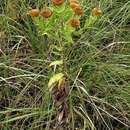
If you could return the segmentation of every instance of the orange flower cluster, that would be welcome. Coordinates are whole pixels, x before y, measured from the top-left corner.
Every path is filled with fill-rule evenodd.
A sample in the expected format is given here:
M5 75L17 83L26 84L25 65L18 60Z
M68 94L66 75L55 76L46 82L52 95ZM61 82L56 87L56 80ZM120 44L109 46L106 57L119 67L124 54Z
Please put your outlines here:
M76 14L74 15L82 16L84 12L83 8L81 7L78 0L69 0L70 4L70 6L74 12ZM73 18L69 20L69 24L73 27L76 28L80 26L80 20L75 18Z
M63 4L64 2L64 0L52 0L52 3L57 6L59 6Z
M80 5L78 1L79 0L70 0L70 7L71 7L75 14L75 15L79 15L79 16L83 15L84 11L82 7Z
M42 16L42 17L47 19L47 18L51 17L53 13L51 9L48 7L45 8L41 10L37 9L33 9L28 12L28 15L33 17ZM82 16L84 12L83 8L81 7L78 1L79 0L70 0L70 6L74 12L76 17L76 15L81 16ZM80 25L80 20L76 18L71 18L68 22L68 24L75 28L79 27ZM63 4L65 0L51 0L53 4L53 5L58 6L62 5Z
M48 18L52 16L52 12L49 8L45 8L41 11L38 9L33 9L31 10L27 13L29 16L36 17L40 15L44 18Z
M91 12L93 16L101 16L102 14L102 12L100 8L98 7L94 7L96 8L93 8Z

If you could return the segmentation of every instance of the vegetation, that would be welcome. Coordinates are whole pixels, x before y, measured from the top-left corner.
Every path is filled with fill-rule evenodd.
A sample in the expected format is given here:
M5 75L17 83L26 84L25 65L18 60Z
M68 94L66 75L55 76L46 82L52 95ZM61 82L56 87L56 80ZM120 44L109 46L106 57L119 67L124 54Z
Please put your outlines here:
M129 61L130 57L130 0L83 0L36 0L2 0L0 6L0 129L3 130L129 130L130 126L130 65Z

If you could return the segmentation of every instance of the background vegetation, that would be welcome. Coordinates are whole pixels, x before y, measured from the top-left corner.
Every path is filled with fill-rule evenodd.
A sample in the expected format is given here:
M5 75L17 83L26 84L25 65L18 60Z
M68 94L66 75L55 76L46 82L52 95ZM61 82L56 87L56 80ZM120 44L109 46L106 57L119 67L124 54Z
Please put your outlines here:
M130 127L130 0L86 0L82 0L85 11L85 15L81 19L82 25L89 15L91 8L99 5L103 13L101 15L93 26L87 29L80 35L73 34L75 43L72 46L65 48L64 53L67 69L64 71L69 78L71 91L67 100L69 108L69 116L68 129L73 130L128 130ZM43 51L39 44L43 42L37 36L37 31L31 19L26 17L26 14L29 9L37 7L41 8L48 4L47 0L0 0L0 75L0 130L51 130L55 122L55 112L51 96L47 86L49 77L48 72L48 64L50 63L50 59L43 56L48 53L48 49ZM51 41L46 43L51 44Z

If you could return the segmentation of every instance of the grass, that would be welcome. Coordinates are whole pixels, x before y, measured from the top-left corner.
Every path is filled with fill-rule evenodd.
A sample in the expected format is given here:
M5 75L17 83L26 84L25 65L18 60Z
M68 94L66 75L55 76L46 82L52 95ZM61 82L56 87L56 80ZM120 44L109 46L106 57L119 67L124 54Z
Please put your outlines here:
M128 0L93 0L91 3L87 2L83 5L85 9L85 15L82 19L82 24L86 18L87 20L90 8L100 5L103 12L103 14L93 26L87 29L79 36L74 36L75 43L71 46L64 48L64 55L67 67L65 72L69 79L70 85L70 93L67 100L69 108L69 114L68 129L73 130L128 130L130 127L130 62L129 64L130 56L130 1ZM0 130L50 130L54 128L56 113L51 96L47 86L49 78L49 71L47 66L50 60L46 55L49 50L43 50L42 43L45 41L40 41L34 26L32 20L25 17L26 11L32 6L40 7L44 6L45 2L40 0L31 2L32 1L18 0L19 1L11 0L3 0L0 6L1 15L0 16ZM10 11L10 4L14 1L17 5L17 12L14 11ZM16 14L17 13L17 18L13 19ZM38 49L38 44L42 45ZM51 50L52 52L56 50Z

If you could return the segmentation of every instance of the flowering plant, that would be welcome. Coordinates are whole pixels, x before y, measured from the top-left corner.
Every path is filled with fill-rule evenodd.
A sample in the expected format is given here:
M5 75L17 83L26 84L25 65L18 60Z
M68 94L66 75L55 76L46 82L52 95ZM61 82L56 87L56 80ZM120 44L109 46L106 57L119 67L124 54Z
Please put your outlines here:
M64 2L64 0L52 0L52 4L50 7L46 7L41 10L37 9L33 9L28 12L29 15L33 17L33 19L39 30L39 34L45 35L43 34L45 34L50 38L54 40L58 40L61 39L65 41L67 43L73 43L72 37L71 35L75 28L79 28L80 26L80 18L83 14L83 8L82 8L77 0L70 0L69 4Z
M57 59L55 60L50 62L49 68L54 67L54 71L52 72L51 70L51 75L50 79L48 83L48 86L51 92L57 112L57 127L62 126L60 125L66 124L68 117L68 109L66 101L66 99L69 93L69 87L67 78L64 73L65 66L64 65L65 61L64 60L64 49L65 47L74 43L73 41L72 34L75 30L80 30L80 20L81 16L83 16L84 12L84 10L78 0L69 0L69 2L65 2L64 0L51 0L51 6L43 8L44 9L33 9L28 12L28 15L30 15L34 21L34 22L37 27L40 36L46 36L49 40L50 42L48 46L47 50L51 56L51 59ZM92 11L92 15L86 22L84 28L85 28L91 25L95 17L96 16L100 16L101 12L99 8L94 8ZM82 32L84 30L82 29L81 29Z

